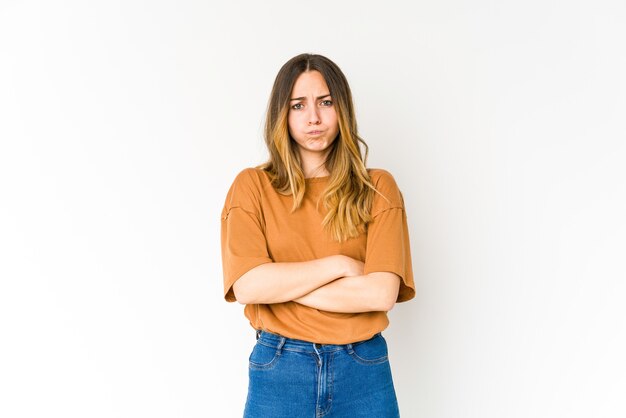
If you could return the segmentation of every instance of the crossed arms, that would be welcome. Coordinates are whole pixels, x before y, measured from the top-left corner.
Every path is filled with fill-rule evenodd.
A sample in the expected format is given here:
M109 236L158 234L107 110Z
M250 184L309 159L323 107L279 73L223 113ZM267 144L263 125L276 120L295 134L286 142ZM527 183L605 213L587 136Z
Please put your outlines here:
M388 311L392 309L397 299L401 279L397 274L390 272L375 272L363 274L364 264L360 261L344 255L335 255L303 262L283 262L262 264L253 268L241 276L233 285L233 291L240 304L266 304L293 301L311 307L327 311L349 313L375 311Z

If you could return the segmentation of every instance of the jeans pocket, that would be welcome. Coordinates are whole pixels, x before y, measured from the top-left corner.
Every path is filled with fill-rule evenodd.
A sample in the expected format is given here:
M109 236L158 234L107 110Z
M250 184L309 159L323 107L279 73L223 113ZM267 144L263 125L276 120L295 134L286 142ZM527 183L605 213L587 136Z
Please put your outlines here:
M347 352L357 363L365 365L374 365L381 364L388 361L388 354L387 343L383 336L379 333L370 339L365 341L359 342L352 345L352 349Z
M277 362L280 357L280 353L278 349L274 347L270 347L258 341L257 341L249 357L249 368L256 370L267 370L273 368Z

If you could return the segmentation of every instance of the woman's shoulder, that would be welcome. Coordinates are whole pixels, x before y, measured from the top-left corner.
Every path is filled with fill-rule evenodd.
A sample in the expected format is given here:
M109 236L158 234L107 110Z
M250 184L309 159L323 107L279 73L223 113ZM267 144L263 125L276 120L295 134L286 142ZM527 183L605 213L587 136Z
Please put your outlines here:
M246 167L238 172L234 177L227 193L226 202L226 206L237 206L246 207L256 205L261 201L261 195L265 193L264 190L270 183L268 176L264 171L256 167Z
M253 186L260 187L265 187L270 181L267 172L262 169L258 167L246 167L238 172L235 176L233 181L233 185L241 185L245 187L249 187Z
M370 174L370 178L373 185L382 192L384 190L389 192L394 191L399 192L399 188L395 179L393 175L387 170L380 168L368 168L368 173Z
M381 182L384 183L391 183L395 184L395 180L392 174L388 170L381 168L368 168L367 170L374 185Z
M402 207L404 206L402 194L394 177L389 171L381 168L368 168L368 172L372 183L378 192L382 194L386 199L382 198L378 193L375 194L374 203L375 208L382 210L383 208Z

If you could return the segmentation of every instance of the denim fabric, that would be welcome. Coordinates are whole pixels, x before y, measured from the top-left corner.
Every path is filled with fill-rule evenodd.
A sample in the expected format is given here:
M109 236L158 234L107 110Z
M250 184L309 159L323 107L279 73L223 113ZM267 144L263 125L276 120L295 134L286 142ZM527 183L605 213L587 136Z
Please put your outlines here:
M264 331L258 331L256 343L249 357L249 383L244 418L357 418L361 417L390 418L399 417L399 411L388 358L387 343L380 332L369 340L343 345L319 344L285 337Z

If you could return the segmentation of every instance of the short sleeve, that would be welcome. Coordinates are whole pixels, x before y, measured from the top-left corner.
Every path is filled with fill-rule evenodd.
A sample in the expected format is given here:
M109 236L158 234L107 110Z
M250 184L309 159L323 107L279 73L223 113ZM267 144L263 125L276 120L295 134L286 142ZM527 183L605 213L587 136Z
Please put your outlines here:
M402 279L400 286L397 302L402 302L412 299L415 295L415 288L413 276L408 224L402 195L392 175L382 169L380 175L371 178L377 188L387 199L377 194L375 196L372 211L373 220L368 224L365 265L364 270L365 274L378 271L386 271L395 273Z
M236 298L232 288L233 284L246 272L259 265L273 261L269 255L264 230L264 225L261 214L259 185L258 180L250 169L245 169L237 175L227 194L221 217L221 247L224 288L224 299L229 302L234 302Z

